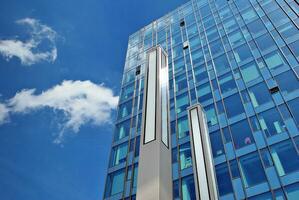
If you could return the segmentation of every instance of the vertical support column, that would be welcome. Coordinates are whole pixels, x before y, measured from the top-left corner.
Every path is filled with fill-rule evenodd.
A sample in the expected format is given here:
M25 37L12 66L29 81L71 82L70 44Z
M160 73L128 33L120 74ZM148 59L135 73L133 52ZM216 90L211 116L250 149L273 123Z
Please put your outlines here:
M217 190L215 170L213 162L213 158L211 148L209 137L209 134L205 117L203 110L200 104L198 104L188 108L189 123L190 129L190 138L192 154L193 167L195 183L196 197L197 200L218 200L218 194Z
M172 200L172 186L171 153L171 148L169 136L169 127L168 82L168 69L167 54L158 46L149 50L147 54L147 63L145 71L145 76L144 99L143 105L142 126L138 170L137 193L137 200Z

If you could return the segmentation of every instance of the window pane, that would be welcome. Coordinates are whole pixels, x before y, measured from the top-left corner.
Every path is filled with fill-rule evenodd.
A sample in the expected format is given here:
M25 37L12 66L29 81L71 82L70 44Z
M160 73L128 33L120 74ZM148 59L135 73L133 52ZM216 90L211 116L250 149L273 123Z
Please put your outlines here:
M298 60L299 60L299 40L298 40L294 42L289 45L293 53L294 53Z
M261 33L262 33L266 31L266 29L263 22L259 19L255 20L255 21L248 24L247 26L249 30L249 31L253 36L257 36Z
M194 67L194 71L195 77L196 82L199 82L204 80L208 78L208 74L206 70L205 65L201 65L197 67Z
M299 183L295 183L295 184L290 185L286 187L286 191L288 200L297 200L299 195Z
M188 93L185 93L176 97L176 113L180 113L184 111L186 111L186 110L189 105L189 100Z
M179 119L178 120L178 137L181 138L185 137L185 136L189 135L189 130L188 119L186 115L185 117L183 117Z
M260 125L262 129L265 133L267 137L268 137L281 133L285 131L285 126L280 115L276 108L273 108L271 109L259 114L259 119Z
M174 181L173 184L173 199L176 200L180 200L179 191L179 181L177 180L178 181Z
M270 70L271 69L276 69L282 66L286 65L286 64L280 52L279 51L275 51L265 56L265 61L266 63Z
M124 183L125 174L125 170L123 169L112 173L108 175L107 180L107 182L105 194L106 197L112 196L119 193L123 191Z
M243 45L239 47L234 50L234 53L236 60L238 63L248 59L252 57L252 56L251 52L247 44L243 44Z
M134 90L134 83L131 84L122 89L122 93L121 96L120 101L123 101L133 96Z
M244 181L245 187L250 187L266 181L266 179L264 171L259 157L257 152L256 152L244 156L240 158L241 172L242 176Z
M209 82L206 83L201 85L197 87L198 101L202 103L203 102L207 100L212 99L213 96L212 95L211 88Z
M229 39L233 47L238 45L239 44L240 44L245 41L243 37L243 35L239 30L237 31L236 31L228 35L229 37Z
M267 192L267 193L262 194L252 197L248 198L248 200L272 200L273 198L272 197L272 193L271 192Z
M234 79L231 72L228 73L220 77L219 78L219 82L222 93L228 92L236 88L235 80Z
M212 103L212 105L205 107L204 108L207 120L208 126L212 126L218 124L217 116L216 115L216 111L214 106Z
M275 77L275 78L278 83L280 89L283 95L287 95L289 94L298 92L299 86L299 81L298 79L292 71L288 71Z
M193 175L192 175L182 178L182 189L181 187L182 195L182 200L192 200L196 199L195 192L194 179Z
M283 176L292 172L298 171L299 167L299 156L291 140L287 140L287 141L282 142L271 146L271 154L276 168L279 175L279 176Z
M296 121L298 126L299 126L299 111L298 113L299 109L299 98L297 98L293 100L288 102L290 109Z
M257 107L266 103L271 102L272 102L272 98L266 85L263 82L250 88L249 89L249 95L252 103L254 107Z
M130 124L131 120L130 118L129 120L127 120L116 125L115 133L114 137L114 141L117 141L129 135L130 128Z
M254 143L254 142L251 130L247 120L243 120L243 121L238 122L232 125L231 126L231 132L234 144L235 144L235 148L238 149L247 145Z
M112 152L111 160L110 162L110 166L115 166L119 164L123 163L127 160L126 159L128 148L128 143L126 143L128 142L124 143L115 147L113 147Z
M217 74L221 73L222 72L227 69L230 69L230 66L228 62L227 58L225 54L222 54L224 55L217 57L218 58L214 59L214 63L216 70Z
M217 40L211 43L210 44L210 48L212 56L214 57L224 52L224 48L223 48L221 40Z
M191 153L190 143L188 143L190 142L186 143L182 145L181 144L179 149L180 155L180 169L183 170L183 169L188 168L192 166L192 162Z
M118 120L119 120L126 117L130 115L132 110L132 100L129 101L120 105L119 107L118 116Z
M256 39L257 45L262 52L263 52L270 48L275 46L275 43L271 36L267 33L268 34L265 34L262 36Z
M240 98L240 96L238 93L224 99L224 103L226 108L227 116L229 118L231 118L238 115L243 113L244 111L243 105Z
M258 18L258 17L255 11L251 8L247 10L241 14L245 22L248 23Z
M231 180L229 173L228 168L226 163L219 165L216 166L216 173L218 188L220 196L223 196L230 193L233 193L233 190Z
M220 131L217 131L210 134L210 139L212 148L213 156L216 157L224 154L224 150L221 136Z
M241 73L243 77L243 81L244 79L245 83L247 83L256 79L260 76L260 75L257 65L256 66L255 62L250 62L252 63L249 63L241 67Z

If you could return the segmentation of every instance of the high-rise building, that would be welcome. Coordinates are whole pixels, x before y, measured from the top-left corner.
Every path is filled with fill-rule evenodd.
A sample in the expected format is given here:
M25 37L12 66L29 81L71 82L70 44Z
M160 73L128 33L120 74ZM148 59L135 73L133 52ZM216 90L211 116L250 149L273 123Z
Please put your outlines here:
M206 123L207 133L210 143L213 168L219 199L223 200L238 199L280 199L299 200L299 194L299 3L295 0L192 0L131 35L129 41L116 122L105 187L104 200L135 199L144 183L151 176L159 176L159 180L146 188L155 189L164 186L163 190L170 192L173 199L196 200L198 181L194 174L203 172L194 166L201 163L200 157L195 159L194 146L200 140L192 128L193 122L191 108L199 104L199 108L203 108L206 120L201 117L201 121ZM155 146L142 149L148 143ZM148 86L157 90L145 91ZM160 75L164 73L166 68L167 76ZM156 62L155 68L150 66ZM151 55L156 50L156 54Z

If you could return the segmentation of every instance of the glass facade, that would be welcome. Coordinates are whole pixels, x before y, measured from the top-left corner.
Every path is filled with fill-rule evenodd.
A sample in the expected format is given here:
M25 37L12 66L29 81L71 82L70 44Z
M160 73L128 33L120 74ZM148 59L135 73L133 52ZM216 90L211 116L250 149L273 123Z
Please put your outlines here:
M129 40L118 111L106 181L104 199L136 199L138 162L143 96L144 72L147 50L159 44L168 54L169 66L169 99L172 157L173 199L192 200L195 195L187 109L191 105L201 103L206 113L220 199L298 199L299 195L299 31L299 1L293 0L192 0L130 36Z

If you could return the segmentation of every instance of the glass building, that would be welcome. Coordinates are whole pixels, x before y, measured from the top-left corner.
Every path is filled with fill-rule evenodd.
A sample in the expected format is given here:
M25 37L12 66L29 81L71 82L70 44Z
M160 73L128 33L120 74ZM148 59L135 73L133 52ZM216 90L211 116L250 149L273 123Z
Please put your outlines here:
M144 83L144 72L146 61L146 53L151 47L159 45L167 52L169 77L169 102L172 166L173 199L195 200L194 180L191 154L187 107L200 103L205 111L215 167L219 199L282 199L299 200L299 3L295 0L192 0L133 34L129 38L128 47L112 147L105 186L104 199L115 200L136 198Z

